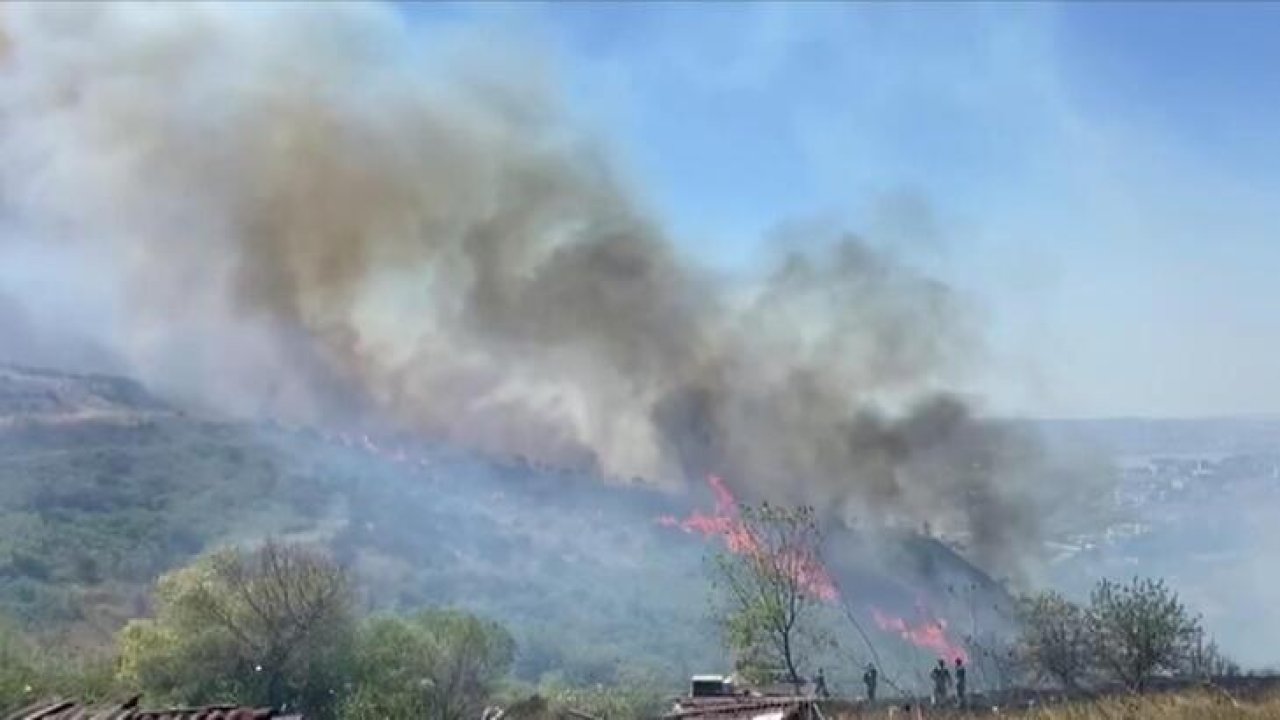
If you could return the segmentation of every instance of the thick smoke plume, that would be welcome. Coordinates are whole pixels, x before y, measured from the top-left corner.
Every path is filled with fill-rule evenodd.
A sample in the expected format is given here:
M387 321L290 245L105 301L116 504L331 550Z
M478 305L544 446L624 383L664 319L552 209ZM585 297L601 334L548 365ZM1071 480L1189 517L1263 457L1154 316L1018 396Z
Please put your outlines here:
M1024 482L1035 459L1028 445L974 416L961 400L937 392L972 355L974 335L950 290L857 237L819 230L770 270L746 282L718 281L687 262L601 157L564 120L548 81L529 70L504 77L444 47L425 47L391 9L372 6L32 5L4 9L5 48L0 83L4 204L41 240L73 246L98 272L116 277L126 315L114 343L145 379L229 410L319 421L376 417L469 447L672 484L716 471L755 496L817 503L834 516L886 515L967 536L990 563L1003 565L1034 531Z

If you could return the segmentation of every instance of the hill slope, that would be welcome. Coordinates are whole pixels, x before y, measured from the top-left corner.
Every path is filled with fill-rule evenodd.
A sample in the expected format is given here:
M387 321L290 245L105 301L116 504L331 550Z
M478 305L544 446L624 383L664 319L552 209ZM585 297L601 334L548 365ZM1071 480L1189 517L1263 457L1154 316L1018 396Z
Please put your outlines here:
M0 367L0 609L32 627L70 633L87 643L107 635L129 617L147 613L147 591L155 576L220 543L254 541L270 535L321 541L355 572L369 609L404 609L429 604L458 605L508 622L520 639L519 673L532 680L556 672L575 682L611 682L638 667L671 681L723 665L708 615L704 557L717 547L655 521L662 516L685 514L706 501L699 493L676 497L639 484L626 486L406 441L380 443L367 437L195 417L178 412L127 380ZM943 545L919 537L896 544L891 574L856 550L862 539L839 531L830 538L832 567L852 602L902 610L945 583L1002 592Z

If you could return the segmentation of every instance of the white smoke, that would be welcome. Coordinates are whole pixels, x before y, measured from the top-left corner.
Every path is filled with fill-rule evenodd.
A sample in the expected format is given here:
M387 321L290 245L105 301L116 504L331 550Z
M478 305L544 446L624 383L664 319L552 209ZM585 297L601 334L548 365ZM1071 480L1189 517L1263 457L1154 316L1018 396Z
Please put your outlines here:
M897 262L862 239L826 229L751 282L724 288L684 261L653 218L644 216L605 160L563 120L547 78L509 66L505 79L427 48L389 7L324 3L315 5L10 5L3 10L7 50L0 79L3 201L41 241L61 244L111 280L125 313L112 342L145 381L237 413L267 413L320 421L373 415L472 447L671 483L708 471L724 472L756 494L823 503L837 511L880 509L969 534L994 561L1005 562L1035 530L1026 483L1037 460L1031 446L975 418L963 402L936 392L968 361L977 338L948 287Z

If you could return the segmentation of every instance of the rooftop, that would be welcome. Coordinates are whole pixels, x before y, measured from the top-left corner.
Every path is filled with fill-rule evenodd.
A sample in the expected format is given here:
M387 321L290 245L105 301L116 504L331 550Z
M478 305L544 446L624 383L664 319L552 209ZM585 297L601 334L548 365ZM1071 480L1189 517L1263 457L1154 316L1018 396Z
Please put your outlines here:
M122 704L100 706L96 707L69 700L65 701L46 702L27 707L7 716L6 720L102 720L306 720L300 715L281 714L269 708L258 708L230 705L213 705L197 707L146 710L137 708L138 699L134 698Z

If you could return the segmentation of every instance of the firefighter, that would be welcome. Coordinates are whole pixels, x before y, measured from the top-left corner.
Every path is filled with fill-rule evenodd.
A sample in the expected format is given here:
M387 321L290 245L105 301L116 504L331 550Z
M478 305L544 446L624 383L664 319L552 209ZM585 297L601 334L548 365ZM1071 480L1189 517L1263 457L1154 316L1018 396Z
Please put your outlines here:
M947 697L951 681L951 674L944 659L939 659L936 667L932 670L931 675L933 682L934 689L933 696L933 705L940 705L944 703Z
M866 695L868 702L875 702L877 678L878 672L873 664L868 663L863 676L863 681L866 688Z

